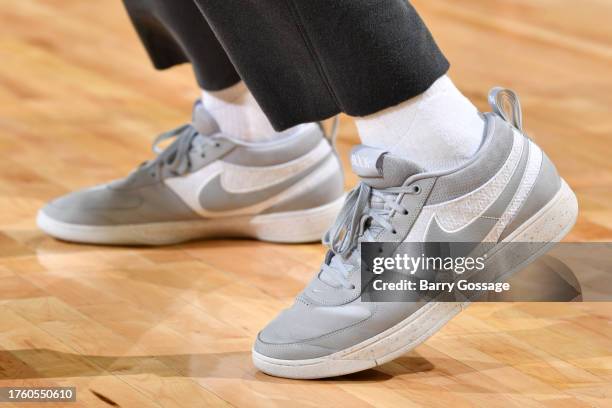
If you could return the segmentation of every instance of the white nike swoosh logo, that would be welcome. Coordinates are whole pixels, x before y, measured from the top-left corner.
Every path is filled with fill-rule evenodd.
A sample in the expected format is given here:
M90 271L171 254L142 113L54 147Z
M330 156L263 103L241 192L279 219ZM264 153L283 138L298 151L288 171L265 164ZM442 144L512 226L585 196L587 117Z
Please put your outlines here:
M251 193L256 194L293 179L315 165L330 153L330 147L326 141L322 140L315 148L305 155L295 160L278 165L257 167L237 165L219 160L192 173L183 176L168 178L163 181L194 211L204 216L218 216L222 214L219 208L214 208L213 213L203 207L200 198L209 184L214 182L217 178L223 193L237 195ZM236 213L236 209L227 211L227 213ZM249 210L248 205L244 210Z
M440 226L436 216L434 216L430 225L425 238L425 242L469 242L471 243L482 242L502 216L511 203L522 180L527 166L529 154L529 144L525 143L520 159L510 179L500 194L487 208L483 214L459 230L453 231L448 231Z
M517 133L512 150L507 160L498 173L493 176L486 184L467 194L447 202L431 205L427 205L422 208L421 212L405 241L410 242L427 242L429 228L435 223L442 230L451 234L460 231L485 214L486 210L498 199L509 182L518 167L526 141L523 136ZM490 229L483 225L483 229ZM490 218L495 221L494 217Z
M324 139L317 146L305 155L295 160L277 165L261 167L239 165L230 163L223 163L223 168L221 173L221 185L227 192L236 194L252 192L265 189L286 181L301 173L323 159L330 151L329 145Z

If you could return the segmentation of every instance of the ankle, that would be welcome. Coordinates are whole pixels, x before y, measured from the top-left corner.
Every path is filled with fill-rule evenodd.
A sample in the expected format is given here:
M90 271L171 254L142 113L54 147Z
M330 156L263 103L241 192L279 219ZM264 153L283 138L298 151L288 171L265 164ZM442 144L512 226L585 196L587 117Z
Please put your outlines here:
M439 79L423 94L395 106L365 117L357 118L356 123L363 144L385 149L394 154L411 160L426 169L432 171L446 170L458 167L472 157L480 147L484 130L484 122L477 109L454 85L446 75Z
M242 81L230 87L219 91L202 90L202 102L204 107L217 122L221 131L239 140L247 142L256 142L274 140L278 134L274 129L264 113L259 106L254 97Z

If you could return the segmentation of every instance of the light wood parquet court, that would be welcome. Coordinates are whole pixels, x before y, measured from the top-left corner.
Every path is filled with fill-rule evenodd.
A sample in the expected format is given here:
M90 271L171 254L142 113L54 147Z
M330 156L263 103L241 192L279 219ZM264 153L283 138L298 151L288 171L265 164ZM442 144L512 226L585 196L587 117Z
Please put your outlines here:
M70 407L290 406L503 407L573 407L612 406L612 304L482 304L471 307L418 349L375 370L327 381L301 382L271 378L256 371L250 361L250 346L257 331L303 287L319 264L324 249L319 245L282 246L246 241L201 242L158 249L93 247L61 243L44 236L35 227L34 214L46 200L75 189L122 176L147 157L153 135L185 121L197 92L188 66L160 74L151 68L118 0L0 0L0 297L0 385L77 385L79 401ZM523 98L527 129L546 150L580 198L581 216L568 240L612 240L612 3L601 0L475 0L468 2L422 0L414 1L452 62L454 80L484 110L487 88L499 84L516 89ZM342 152L357 140L351 122L342 121ZM348 176L347 186L356 180Z

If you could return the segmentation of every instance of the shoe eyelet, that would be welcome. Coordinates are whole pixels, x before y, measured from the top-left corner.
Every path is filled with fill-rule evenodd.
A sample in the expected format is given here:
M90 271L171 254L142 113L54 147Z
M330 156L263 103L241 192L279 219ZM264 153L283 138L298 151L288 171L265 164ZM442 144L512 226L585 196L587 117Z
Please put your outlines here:
M215 145L216 148L220 148L221 146L222 145L218 142L216 142Z
M353 283L350 287L350 290L354 290L356 287Z
M393 235L396 235L397 234L397 230L394 229L391 231Z
M404 215L408 215L409 213L409 211L405 209L404 209L402 213Z
M420 186L419 185L415 185L413 188L413 192L416 194L420 194L421 190Z

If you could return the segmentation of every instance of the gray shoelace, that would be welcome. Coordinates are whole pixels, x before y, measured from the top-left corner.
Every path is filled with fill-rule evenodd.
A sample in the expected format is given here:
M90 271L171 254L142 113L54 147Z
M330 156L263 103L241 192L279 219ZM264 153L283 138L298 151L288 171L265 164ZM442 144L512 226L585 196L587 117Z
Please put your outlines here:
M160 134L155 140L152 145L152 149L158 156L150 162L144 163L153 169L152 175L159 177L163 177L163 167L166 167L172 175L183 175L191 170L191 161L190 154L194 152L202 157L205 155L204 150L206 146L214 146L218 147L219 143L209 136L201 135L190 123ZM171 145L164 149L160 148L160 143L173 138L175 138Z
M374 241L374 231L386 230L396 234L396 229L390 219L396 211L407 216L409 210L399 204L404 194L415 194L419 191L410 186L392 187L381 189L376 189L362 182L350 192L335 222L325 235L323 241L335 255L329 264L323 264L319 278L324 282L335 287L353 288L348 279L350 271L354 268L347 262L358 245L360 237L367 241Z

